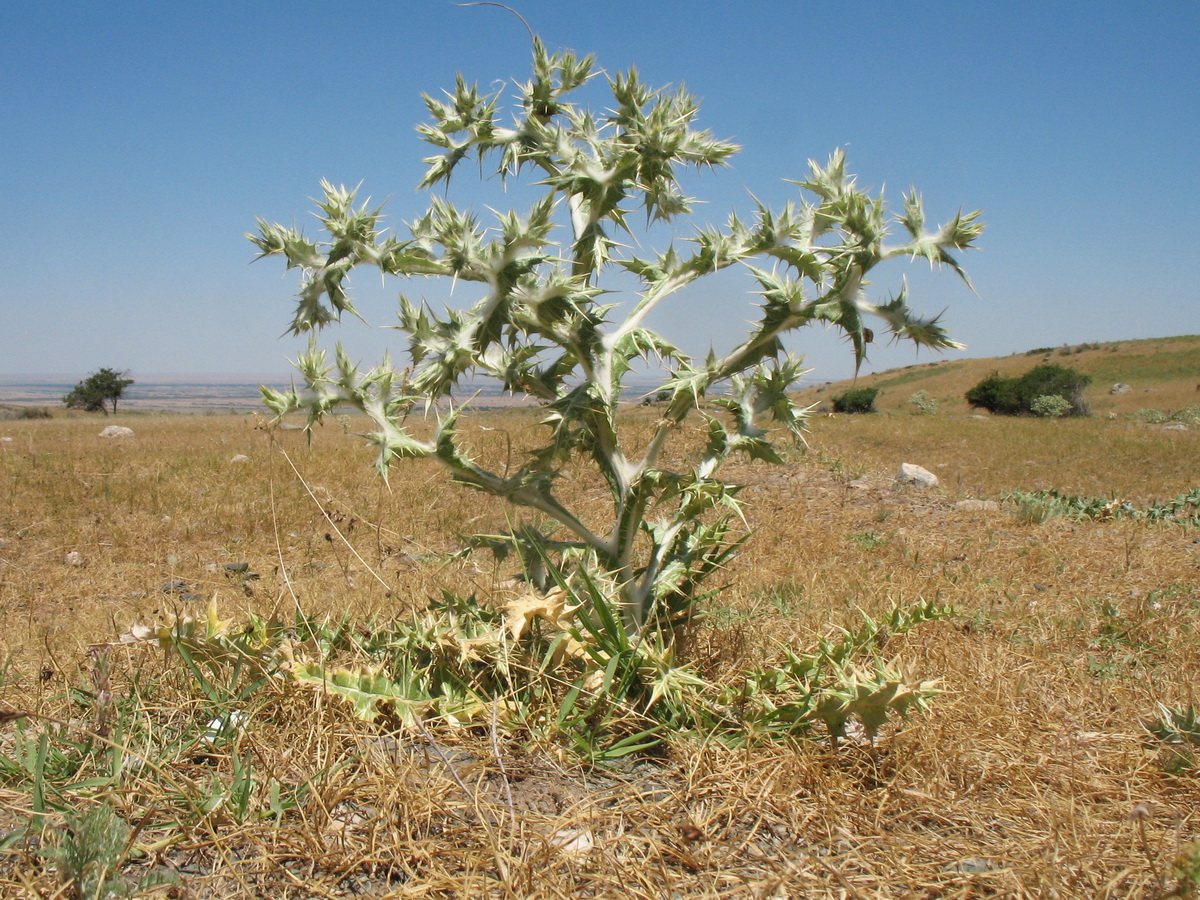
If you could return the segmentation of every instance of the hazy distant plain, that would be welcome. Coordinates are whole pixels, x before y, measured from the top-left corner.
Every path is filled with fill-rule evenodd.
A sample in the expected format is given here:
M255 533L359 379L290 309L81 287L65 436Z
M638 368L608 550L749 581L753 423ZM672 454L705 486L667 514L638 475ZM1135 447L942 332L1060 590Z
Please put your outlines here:
M161 412L188 413L265 411L259 386L264 384L276 389L287 389L293 380L287 375L192 376L148 375L140 378L136 378L119 401L119 412ZM33 376L0 376L0 403L21 406L62 408L62 397L75 386L80 378L61 375ZM508 396L496 382L465 383L455 395L456 402L469 402L479 408L494 408L528 404L528 399ZM657 386L656 380L630 378L627 389L631 400Z

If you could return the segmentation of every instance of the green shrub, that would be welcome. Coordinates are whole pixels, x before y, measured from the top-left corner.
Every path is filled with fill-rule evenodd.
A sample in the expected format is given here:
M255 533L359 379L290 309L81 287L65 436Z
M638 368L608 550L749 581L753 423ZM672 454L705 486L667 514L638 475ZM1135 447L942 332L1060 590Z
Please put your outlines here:
M966 392L966 399L972 406L985 408L995 414L1012 415L1027 415L1036 414L1033 408L1034 402L1043 397L1059 397L1068 404L1070 415L1086 415L1087 410L1082 395L1083 388L1091 381L1090 377L1058 365L1042 364L1017 378L1006 378L994 372Z
M854 388L832 398L834 412L845 413L869 413L875 411L875 401L879 392L879 388Z
M1091 381L1090 377L1065 367L1054 365L1041 365L1033 369L1019 379L1019 392L1023 402L1028 404L1032 413L1032 404L1035 399L1042 396L1058 396L1069 402L1072 415L1086 415L1086 409L1082 394L1083 390Z
M45 407L28 407L4 404L0 404L0 420L13 420L46 419L51 418L51 412Z
M982 407L994 413L1014 414L1019 407L1019 400L1017 395L1015 379L1005 378L994 372L972 387L965 395L968 402L974 407Z

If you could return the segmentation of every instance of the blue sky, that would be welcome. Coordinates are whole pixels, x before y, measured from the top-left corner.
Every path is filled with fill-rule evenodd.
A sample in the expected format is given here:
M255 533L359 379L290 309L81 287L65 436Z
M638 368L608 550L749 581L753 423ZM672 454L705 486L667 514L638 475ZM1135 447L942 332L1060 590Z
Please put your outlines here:
M951 276L902 265L877 271L874 290L884 299L907 275L914 307L937 313L975 357L1061 344L1200 332L1200 62L1200 2L817 3L806 0L730 3L514 1L551 48L592 52L608 72L636 65L649 84L685 84L701 101L700 125L743 146L732 167L690 183L701 217L719 221L756 198L777 205L792 197L808 161L844 147L861 184L884 188L895 202L910 185L923 193L931 220L980 207L989 230L965 261L979 296ZM457 71L486 88L528 73L529 38L517 19L497 7L461 7L443 0L308 2L39 2L0 9L0 374L83 374L105 365L139 374L285 374L301 342L283 337L297 283L276 259L250 264L255 250L243 236L257 218L306 222L321 178L357 185L402 222L425 209L416 187L425 150L413 127L425 118L420 94L450 86ZM728 277L679 299L654 324L691 353L729 345L753 312L745 281ZM368 362L401 343L393 330L396 290L363 273L355 282L368 326L353 323L326 333ZM850 349L834 335L811 329L792 342L822 380L851 373ZM914 362L912 347L878 347L866 370ZM455 202L503 199L468 179L453 189Z

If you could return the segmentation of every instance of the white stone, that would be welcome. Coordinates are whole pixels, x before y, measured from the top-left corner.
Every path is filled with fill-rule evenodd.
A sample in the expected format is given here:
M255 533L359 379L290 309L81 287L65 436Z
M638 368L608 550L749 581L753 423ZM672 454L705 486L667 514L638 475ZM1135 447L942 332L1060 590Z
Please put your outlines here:
M935 487L939 482L937 476L925 469L917 465L909 463L902 463L895 480L900 483L909 483L924 487Z
M80 567L86 564L81 554L77 551L70 551L64 558L64 563L71 566Z
M124 426L110 425L102 430L99 434L100 437L109 438L115 438L130 437L134 436L133 430Z
M596 848L595 840L590 830L565 829L555 833L551 840L552 845L564 855L572 857L578 857L585 856Z
M999 505L995 500L964 499L955 504L957 508L964 511L999 511Z
M230 461L231 463L238 464L249 462L249 457L244 454L239 453L232 457Z

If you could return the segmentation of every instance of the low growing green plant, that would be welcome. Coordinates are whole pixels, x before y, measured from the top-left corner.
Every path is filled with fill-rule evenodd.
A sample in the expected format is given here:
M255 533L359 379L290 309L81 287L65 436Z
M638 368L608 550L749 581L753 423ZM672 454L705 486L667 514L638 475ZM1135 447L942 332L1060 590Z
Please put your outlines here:
M101 801L92 803L66 815L61 825L50 830L47 843L41 851L42 858L55 867L65 896L75 900L97 900L141 894L154 888L176 883L177 879L167 870L157 870L146 873L135 885L120 872L128 860L132 830L109 803Z
M1187 708L1173 708L1160 704L1158 716L1144 725L1154 743L1161 751L1160 757L1168 770L1177 772L1190 770L1200 765L1200 717L1195 707L1189 704Z
M615 590L582 572L571 595L563 585L543 595L532 591L497 610L450 594L410 621L370 622L366 628L346 629L345 624L308 622L278 644L279 672L303 687L340 697L360 720L423 731L426 722L449 728L482 725L494 714L532 743L562 743L588 762L605 762L659 745L670 735L691 734L739 744L755 736L806 737L819 725L835 743L846 734L847 725L857 720L867 738L873 738L888 716L923 708L937 692L936 682L913 681L898 664L881 656L889 641L922 623L954 616L953 607L931 601L893 607L880 621L865 615L858 629L842 629L806 653L782 646L782 663L758 668L734 684L714 684L680 661L661 635L652 635L634 645L620 625Z
M1170 415L1162 411L1151 408L1143 408L1133 413L1129 414L1129 418L1151 424L1162 424L1171 420Z
M1171 873L1176 883L1172 895L1188 900L1192 900L1200 895L1200 840L1192 841L1181 848L1174 861L1171 868Z
M922 415L931 415L936 413L939 405L937 400L931 396L924 390L920 390L911 395L908 402L917 408L917 414Z
M84 808L80 813L67 815L61 828L56 830L53 843L43 851L44 858L56 867L59 877L69 896L81 900L100 897L127 896L132 889L119 872L128 850L129 827L107 803L96 803Z
M1139 509L1130 502L1116 498L1090 498L1074 495L1062 494L1052 489L1032 492L1016 491L1005 495L1002 499L1016 504L1018 518L1028 523L1040 524L1055 516L1083 519L1097 519L1126 518L1151 522L1171 522L1189 525L1200 525L1200 486L1189 492L1181 493L1171 500L1160 503L1153 503Z
M1156 409L1146 408L1130 414L1130 418L1150 424L1164 424L1170 422L1180 422L1191 425L1200 425L1200 404L1192 404L1174 413L1167 413Z
M1059 418L1070 414L1072 410L1071 402L1060 396L1051 394L1036 397L1030 404L1030 411L1034 416L1046 418Z

